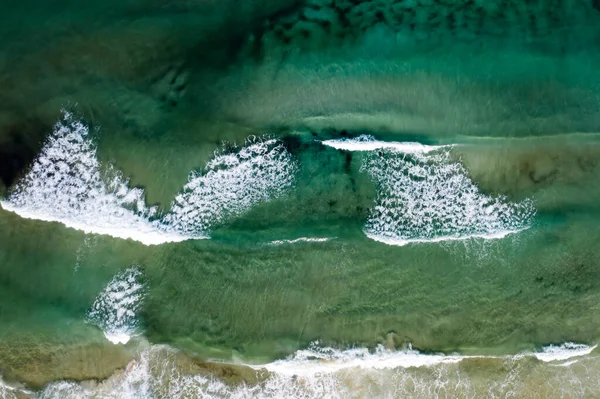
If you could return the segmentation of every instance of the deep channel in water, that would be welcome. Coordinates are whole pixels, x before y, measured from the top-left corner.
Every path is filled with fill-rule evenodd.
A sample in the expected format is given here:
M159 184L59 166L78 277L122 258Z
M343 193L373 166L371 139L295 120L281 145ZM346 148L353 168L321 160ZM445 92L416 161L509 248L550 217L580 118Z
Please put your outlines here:
M203 2L127 2L89 6L67 2L39 5L27 1L7 7L0 51L0 162L2 189L0 216L0 397L132 397L588 397L598 395L598 329L600 210L597 55L598 12L592 3L479 6L418 5L405 2L269 2L232 5Z

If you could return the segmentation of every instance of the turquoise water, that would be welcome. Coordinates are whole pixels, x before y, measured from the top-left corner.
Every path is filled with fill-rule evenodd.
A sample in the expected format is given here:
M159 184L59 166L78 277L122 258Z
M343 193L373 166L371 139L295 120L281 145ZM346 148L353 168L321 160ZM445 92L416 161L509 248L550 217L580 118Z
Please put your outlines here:
M85 5L66 2L39 4L29 1L9 6L0 18L0 172L0 397L45 397L598 397L598 316L599 173L597 43L598 10L592 2L459 4L387 2L164 2Z

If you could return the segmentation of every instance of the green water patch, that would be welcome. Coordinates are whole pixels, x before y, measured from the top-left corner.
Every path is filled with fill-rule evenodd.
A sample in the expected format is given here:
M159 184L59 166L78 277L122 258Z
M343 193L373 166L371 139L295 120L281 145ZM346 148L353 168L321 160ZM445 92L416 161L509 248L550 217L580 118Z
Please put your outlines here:
M102 332L97 327L85 323L80 317L73 317L73 313L65 309L63 305L35 299L2 285L2 294L0 298L0 313L3 321L0 330L0 371L6 381L19 381L34 389L38 389L55 380L66 379L78 381L107 378L120 368L124 368L133 357L136 346L116 346L107 341Z
M596 338L594 307L599 295L596 278L599 269L591 248L598 234L593 224L572 220L564 225L527 232L488 243L476 240L446 244L416 244L403 247L391 247L364 239L315 243L303 243L252 250L223 247L211 242L191 242L179 244L155 259L157 266L147 265L151 288L145 315L149 338L173 343L188 338L186 347L197 347L232 348L247 355L278 355L317 339L333 345L374 344L391 332L422 349L443 350L485 348L512 351L527 345L573 340L587 342Z
M584 52L561 54L539 54L506 44L498 46L491 43L487 46L464 45L444 47L435 51L402 54L402 45L390 45L390 52L377 56L364 56L359 45L341 54L335 51L302 55L291 55L281 60L238 66L231 69L228 75L215 81L213 111L221 117L251 126L286 126L299 130L365 130L430 136L440 140L451 140L455 135L515 137L557 134L576 131L594 132L597 125L597 79L591 66L599 62L594 56Z
M531 197L535 199L536 207L539 212L585 211L596 212L598 205L598 171L599 165L598 156L600 148L597 135L574 134L550 137L525 139L477 139L455 147L453 153L453 158L465 165L469 175L484 192L504 194L515 200Z
M99 328L86 322L86 316L94 299L112 277L120 270L137 261L142 262L150 250L140 244L99 236L88 236L59 224L24 219L2 210L0 216L0 318L0 372L6 380L17 380L37 389L56 379L86 380L106 378L127 364L134 354L133 348L111 345Z
M1 230L0 269L1 276L0 281L6 292L2 300L2 309L3 321L0 332L6 328L21 328L25 331L36 323L28 318L30 314L42 315L39 320L52 324L53 314L65 314L56 318L56 323L64 323L65 317L83 321L94 299L112 277L119 271L139 262L144 263L147 256L151 256L153 249L131 241L116 240L106 236L88 236L75 230L66 228L61 224L22 219L11 213L0 211ZM55 309L51 312L37 311L37 307ZM30 321L20 327L21 317Z

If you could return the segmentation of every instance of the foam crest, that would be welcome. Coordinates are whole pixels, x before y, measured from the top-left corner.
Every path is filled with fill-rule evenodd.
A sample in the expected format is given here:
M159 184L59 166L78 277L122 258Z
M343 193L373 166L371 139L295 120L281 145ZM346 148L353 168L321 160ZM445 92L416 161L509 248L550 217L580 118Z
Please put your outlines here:
M556 347L552 345L542 348L542 351L509 356L492 356L432 354L425 354L413 349L409 345L408 349L397 351L387 349L380 344L372 352L366 348L351 348L343 350L327 347L321 347L318 342L312 342L307 349L297 351L293 356L261 366L270 371L283 375L307 376L326 373L334 373L344 369L361 368L378 370L389 369L419 367L429 367L441 364L454 364L466 359L505 359L532 356L544 362L561 361L590 354L597 347L568 342ZM252 366L256 368L260 366Z
M305 377L317 374L332 373L351 368L390 369L412 367L424 367L447 363L456 363L468 357L457 355L431 355L423 354L411 348L401 351L393 351L386 349L381 345L377 346L373 353L366 348L354 348L342 350L325 347L320 347L318 341L310 345L307 349L298 351L291 357L285 360L276 361L262 366L268 370L283 375L296 375Z
M234 153L216 153L214 158L208 162L204 173L192 172L188 182L172 203L170 212L159 218L157 207L148 207L145 203L144 192L141 188L129 188L129 180L111 166L103 168L98 160L96 148L89 134L89 128L70 113L64 112L63 119L55 125L54 130L26 175L14 188L5 201L0 201L2 208L25 218L57 222L86 233L102 234L125 239L132 239L147 245L159 244L194 239L208 238L211 228L245 212L257 204L282 195L293 183L297 167L296 162L279 140L250 138L244 147Z
M480 192L477 186L470 179L465 168L458 162L452 160L448 147L427 152L404 152L397 149L383 149L367 155L362 168L376 180L378 189L376 203L371 212L364 229L368 237L391 245L403 245L416 242L432 242L476 238L495 239L528 228L536 211L531 200L526 200L520 203L512 203L502 196L493 197Z
M137 314L141 308L146 290L142 282L142 272L134 266L116 275L107 285L94 301L87 315L87 321L100 327L108 340L115 344L125 344L130 340L131 336L137 332L139 325Z
M368 172L376 180L378 188L377 199L364 229L369 238L391 245L404 245L411 243L436 242L474 238L495 239L526 229L529 225L535 213L533 202L529 199L515 205L502 196L494 197L483 194L469 178L464 166L450 158L450 146L432 146L411 142L384 142L367 135L357 137L349 139L326 140L321 143L340 150L368 152L361 170Z
M347 138L327 140L322 141L322 144L336 149L350 151L373 151L379 149L391 149L405 153L425 153L442 148L444 146L435 146L425 145L415 142L389 142L376 140L373 136L367 135L362 135L355 138Z
M0 399L17 399L33 395L33 392L28 390L21 387L13 386L5 382L1 378L2 376L0 375Z
M216 154L214 159L207 163L205 173L192 172L186 185L172 203L171 212L164 217L164 222L177 231L187 234L195 234L208 231L214 226L222 223L249 210L252 206L281 196L292 186L297 168L296 162L280 141L273 139L260 139L251 137L245 146L238 153Z
M569 342L559 345L550 345L543 348L541 352L534 353L534 356L538 359L545 362L561 361L573 358L574 357L584 356L590 354L598 345L591 346ZM569 364L563 364L564 366Z
M297 352L288 359L251 367L256 369L256 382L229 384L207 373L194 372L185 361L177 360L177 352L164 345L152 346L142 351L138 359L131 362L124 371L95 386L85 386L68 382L56 382L45 388L40 398L171 398L385 398L396 397L419 398L452 397L484 397L497 398L529 396L533 392L535 397L561 397L563 392L578 393L584 384L598 388L598 358L586 357L583 364L570 364L560 368L547 366L544 362L531 362L526 358L536 354L527 354L495 357L423 354L411 349L398 352L379 347L373 352L360 348L341 350L320 347L315 343L308 348ZM574 356L581 356L580 345L568 343L564 348ZM475 367L480 363L472 363L471 367L461 367L460 362L484 359L483 368ZM333 363L340 367L329 367Z
M146 207L144 199L144 190L137 188L128 188L129 181L119 172L110 167L103 169L97 157L96 148L89 135L89 128L70 113L64 112L63 119L56 124L53 132L47 141L25 177L14 187L6 201L0 202L3 208L25 218L57 222L86 233L103 234L125 239L130 238L148 245L183 240L187 238L174 231L166 231L156 222L149 221L156 213L156 208Z
M269 242L271 243L268 244L273 245L292 244L302 242L307 242L311 243L316 242L326 242L331 240L334 238L324 237L313 237L315 238L307 237L299 237L301 238L292 239L276 240Z

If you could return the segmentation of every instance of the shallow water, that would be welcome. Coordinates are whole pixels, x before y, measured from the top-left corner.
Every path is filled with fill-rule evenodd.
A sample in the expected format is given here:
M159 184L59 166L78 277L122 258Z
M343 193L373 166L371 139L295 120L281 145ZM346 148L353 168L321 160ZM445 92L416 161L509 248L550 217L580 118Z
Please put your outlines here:
M360 3L337 1L278 2L134 1L88 5L65 1L41 4L25 0L0 15L0 192L0 398L329 397L597 397L600 284L599 241L600 156L597 37L600 13L592 1L450 5L383 1Z

